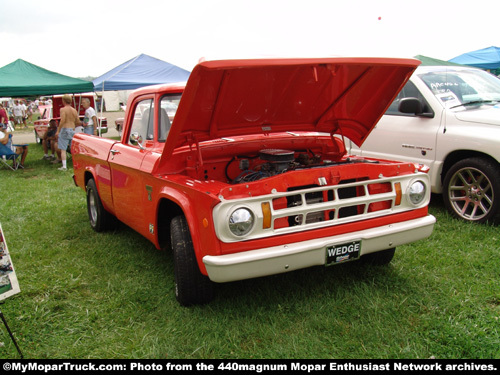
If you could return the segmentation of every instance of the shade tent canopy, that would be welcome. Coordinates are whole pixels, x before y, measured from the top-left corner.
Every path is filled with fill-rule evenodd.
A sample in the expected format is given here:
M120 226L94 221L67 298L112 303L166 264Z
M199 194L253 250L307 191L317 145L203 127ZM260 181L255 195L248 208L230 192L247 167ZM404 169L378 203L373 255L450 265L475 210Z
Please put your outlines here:
M500 68L500 48L492 46L487 48L482 49L466 53L451 59L448 61L464 65L472 66L484 69L495 69Z
M0 97L34 96L41 95L46 95L87 92L93 91L94 87L92 82L87 81L59 74L45 69L20 59L0 68Z
M421 55L417 55L413 57L421 61L421 66L459 66L462 64L459 64L430 57Z
M142 87L156 84L182 82L187 81L190 72L167 62L152 57L144 54L142 54L118 66L97 78L93 80L96 91L108 91L131 90Z

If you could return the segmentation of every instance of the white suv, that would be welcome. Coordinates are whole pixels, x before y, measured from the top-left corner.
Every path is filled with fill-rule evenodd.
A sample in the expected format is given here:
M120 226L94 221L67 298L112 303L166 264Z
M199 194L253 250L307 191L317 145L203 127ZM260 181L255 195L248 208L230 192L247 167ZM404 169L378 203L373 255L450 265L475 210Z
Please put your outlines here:
M482 70L466 67L444 66L422 66L417 69L359 150L351 141L351 153L368 157L417 162L429 166L433 193L443 193L445 204L450 213L460 219L482 223L492 219L499 213L500 197L500 79Z

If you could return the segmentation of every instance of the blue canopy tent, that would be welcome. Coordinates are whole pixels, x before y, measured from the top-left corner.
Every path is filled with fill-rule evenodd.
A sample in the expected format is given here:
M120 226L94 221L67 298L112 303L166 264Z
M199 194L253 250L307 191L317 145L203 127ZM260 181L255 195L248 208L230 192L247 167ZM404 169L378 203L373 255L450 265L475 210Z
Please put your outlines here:
M484 69L496 69L500 68L500 48L492 46L487 48L482 49L466 53L451 59L448 61L460 64L465 65L476 67Z
M107 91L130 90L146 86L163 83L170 83L187 81L190 72L174 65L144 54L141 54L122 64L93 80L94 86L96 91Z
M164 83L171 83L187 81L190 72L167 62L152 57L144 54L141 54L127 61L93 80L94 87L96 92L101 91L107 110L120 110L120 103L126 103L130 91L141 87ZM101 104L101 112L104 110Z

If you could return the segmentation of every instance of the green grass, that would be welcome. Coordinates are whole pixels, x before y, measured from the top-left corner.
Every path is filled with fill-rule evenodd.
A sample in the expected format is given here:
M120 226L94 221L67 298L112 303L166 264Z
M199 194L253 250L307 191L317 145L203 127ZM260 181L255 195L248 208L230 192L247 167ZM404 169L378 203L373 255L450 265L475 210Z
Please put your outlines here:
M32 143L24 171L0 170L0 218L21 287L21 293L8 299L0 306L26 358L280 358L395 358L500 358L500 279L499 254L500 234L497 226L475 225L450 219L438 197L434 197L430 209L438 220L434 233L429 239L398 248L390 266L378 267L354 263L325 268L318 267L270 277L218 285L216 299L209 305L183 308L175 300L172 258L123 225L115 232L99 234L93 232L88 223L84 191L74 186L71 177L73 171L63 172L42 159L41 146ZM0 326L0 358L17 358L18 354L5 329Z

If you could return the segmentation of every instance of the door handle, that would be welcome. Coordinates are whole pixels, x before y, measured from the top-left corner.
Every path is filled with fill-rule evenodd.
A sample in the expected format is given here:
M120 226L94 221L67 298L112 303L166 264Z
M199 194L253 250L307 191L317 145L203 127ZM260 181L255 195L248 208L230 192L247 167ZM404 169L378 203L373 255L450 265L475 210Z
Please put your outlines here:
M114 160L114 156L117 154L120 154L120 151L118 150L111 149L110 151L111 155L112 153L111 160Z

